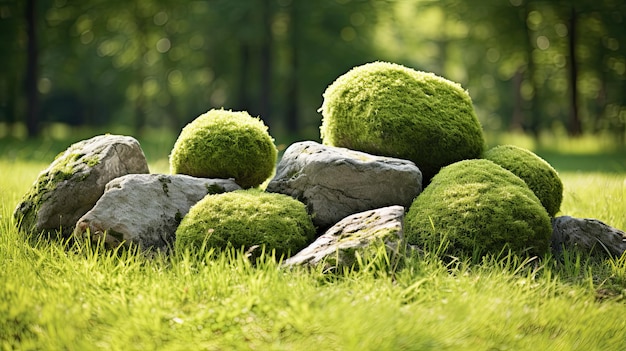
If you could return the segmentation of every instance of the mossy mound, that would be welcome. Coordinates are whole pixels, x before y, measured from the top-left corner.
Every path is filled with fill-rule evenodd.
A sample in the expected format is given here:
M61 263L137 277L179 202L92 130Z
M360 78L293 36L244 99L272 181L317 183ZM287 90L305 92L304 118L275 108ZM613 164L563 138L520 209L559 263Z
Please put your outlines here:
M470 96L460 85L430 73L417 71L397 64L382 62L375 62L356 67L340 77L327 88L323 95L321 137L324 144L348 148L374 154L411 160L420 168L426 182L444 166L461 160L481 157L484 147L484 138L481 126L476 116Z
M287 257L300 251L314 239L316 233L311 219L307 213L304 204L286 195L274 193L267 193L254 189L249 189L214 195L208 195L190 209L189 213L182 220L176 232L176 239L175 246L177 251L188 248L197 250L205 243L207 248L214 248L219 252L228 248L239 249L243 248L247 250L256 245L265 248L266 253L274 249L278 258L283 255ZM260 248L254 252L261 252Z
M197 118L184 127L176 142L170 155L170 173L175 174L184 174L197 177L210 178L233 178L243 188L257 187L272 175L277 157L277 150L271 137L267 132L267 128L260 119L252 117L246 112L236 112L223 110L211 110Z
M498 254L504 249L509 249L513 252L540 255L548 251L552 229L549 216L539 200L521 179L509 171L490 161L477 159L461 161L445 167L433 178L431 184L415 199L406 216L405 223L405 231L408 242L427 249L438 250L445 254L479 256L489 253Z
M484 153L483 158L492 161L513 173L525 181L529 188L533 191L547 211L549 215L553 217L559 211L563 196L563 184L555 169L550 164L540 157L529 150L512 145L500 145L489 150Z

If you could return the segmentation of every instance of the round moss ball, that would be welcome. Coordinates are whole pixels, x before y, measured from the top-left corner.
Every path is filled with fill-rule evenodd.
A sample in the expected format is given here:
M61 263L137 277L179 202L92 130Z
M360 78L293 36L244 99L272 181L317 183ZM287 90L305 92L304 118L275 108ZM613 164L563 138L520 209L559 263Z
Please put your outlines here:
M257 187L273 174L277 156L277 151L273 139L268 133L267 128L260 119L252 117L246 112L238 112L222 110L211 110L197 118L184 127L176 142L170 155L170 173L175 174L184 174L197 177L210 178L234 178L235 182L244 188Z
M554 216L559 211L563 196L563 184L555 169L546 161L534 153L526 149L511 145L500 145L488 150L484 153L483 158L491 161L510 171L525 181L529 188L533 191L547 211L550 216Z
M509 249L513 252L540 255L548 251L552 229L549 216L539 200L521 179L509 171L490 161L477 159L458 162L445 167L433 178L431 183L414 201L406 215L405 228L408 243L420 246L427 250L440 250L443 254L481 256L488 253L497 254L504 249Z
M276 193L268 193L253 189L248 189L214 195L208 195L192 207L188 213L182 220L176 232L175 250L184 250L185 248L200 249L205 242L206 248L214 248L219 252L231 247L237 250L243 248L247 250L256 245L264 246L267 253L274 249L277 257L283 256L287 257L298 252L305 247L314 239L316 232L311 219L307 212L304 204L289 196Z
M460 85L433 74L414 70L401 65L384 62L375 62L356 67L340 77L327 88L323 95L321 137L324 144L349 148L373 154L411 160L419 167L427 181L444 166L465 159L479 158L484 149L484 138L481 126L476 116L470 96Z

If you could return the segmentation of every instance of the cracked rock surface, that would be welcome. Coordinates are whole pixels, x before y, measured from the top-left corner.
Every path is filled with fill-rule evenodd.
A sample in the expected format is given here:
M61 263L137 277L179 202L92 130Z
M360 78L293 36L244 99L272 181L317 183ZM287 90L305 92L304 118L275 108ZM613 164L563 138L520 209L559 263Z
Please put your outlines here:
M167 252L174 245L176 229L183 217L188 213L190 208L208 194L216 194L241 189L232 179L216 179L198 178L185 175L141 174L131 174L113 180L107 184L104 194L91 210L79 219L74 232L74 236L84 236L93 241L103 240L111 247L132 243L144 250L152 248Z
M293 143L285 152L277 167L276 174L267 187L266 191L289 195L305 203L315 225L321 230L326 229L349 215L378 208L395 205L409 207L413 200L422 190L422 174L416 165L411 161L387 157L377 156L344 148L327 146L311 141Z
M128 174L149 172L148 165L144 154L137 140L129 136L111 135L101 135L72 144L67 150L58 155L48 168L41 172L35 182L24 196L13 213L23 232L36 234L45 233L66 238L70 236L77 220L93 207L103 193L106 184L113 179Z
M324 263L324 270L338 270L342 267L348 267L355 264L357 251L361 257L378 254L379 245L384 245L387 255L394 264L403 256L406 245L403 233L404 208L400 205L387 207L354 214L343 219L329 229L314 242L304 249L284 262L284 266L306 265L313 266Z

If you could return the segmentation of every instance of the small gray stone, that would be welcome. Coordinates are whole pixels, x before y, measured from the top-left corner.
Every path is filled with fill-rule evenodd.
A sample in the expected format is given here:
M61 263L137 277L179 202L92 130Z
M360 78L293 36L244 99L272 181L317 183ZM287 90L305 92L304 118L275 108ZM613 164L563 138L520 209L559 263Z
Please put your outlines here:
M323 263L325 270L334 270L353 265L356 259L355 252L364 257L377 254L383 244L392 264L397 264L404 255L406 247L403 232L404 207L400 206L391 206L351 215L343 219L328 230L309 246L285 261L284 266L307 265L312 266Z
M269 182L266 191L286 194L298 199L306 204L316 226L321 229L325 229L351 214L392 205L409 206L422 189L422 174L416 165L410 161L386 157L376 156L343 148L326 146L310 141L293 143L285 152L277 167L276 176Z
M197 178L185 175L141 174L134 174L121 177L113 180L106 185L106 189L103 195L91 210L78 220L74 234L78 237L88 236L89 240L96 241L103 239L108 246L117 247L123 243L127 244L132 243L137 245L144 250L154 248L167 252L174 243L175 239L175 232L180 222L192 206L208 194L222 193L240 189L233 179L215 179Z
M106 184L111 180L127 174L149 172L147 161L138 142L133 137L114 135L101 135L73 144L64 152L58 155L48 168L42 172L14 211L14 216L23 232L35 235L42 233L47 233L53 235L57 233L66 238L70 236L78 219L91 209L103 193Z
M553 234L552 237L552 248L555 253L560 253L563 248L577 248L591 252L597 251L620 257L626 249L626 233L618 229L612 227L596 219L580 218L576 218L568 216L560 216L552 219Z

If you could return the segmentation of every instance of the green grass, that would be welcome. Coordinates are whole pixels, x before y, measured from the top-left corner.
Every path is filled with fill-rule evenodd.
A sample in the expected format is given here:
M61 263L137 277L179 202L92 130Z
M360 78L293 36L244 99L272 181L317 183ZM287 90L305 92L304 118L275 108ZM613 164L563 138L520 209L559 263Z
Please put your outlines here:
M133 251L115 252L96 247L63 244L58 242L31 245L17 232L11 213L21 196L52 159L36 157L27 162L23 156L9 157L2 153L0 166L0 253L0 349L45 350L227 350L304 350L317 348L332 350L625 350L626 306L626 256L619 259L591 258L581 253L566 252L563 258L543 257L524 260L505 254L475 263L452 259L445 263L430 254L412 257L401 270L389 270L384 255L361 262L359 269L332 275L316 270L285 270L267 256L253 265L242 257L226 252L218 256L187 253L149 259ZM557 168L563 179L565 191L561 214L597 218L621 229L626 229L626 165L616 171L590 171L592 164L587 164L584 172ZM151 161L151 170L158 169L162 157ZM25 147L21 155L35 153L36 147ZM619 164L622 153L611 158ZM608 157L598 151L598 157Z

